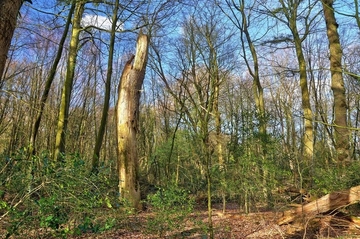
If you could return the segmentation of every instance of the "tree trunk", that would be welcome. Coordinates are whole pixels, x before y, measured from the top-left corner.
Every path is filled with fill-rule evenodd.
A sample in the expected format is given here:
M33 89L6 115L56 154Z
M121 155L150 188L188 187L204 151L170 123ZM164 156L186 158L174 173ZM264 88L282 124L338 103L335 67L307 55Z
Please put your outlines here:
M266 118L265 111L264 95L262 86L260 81L259 66L258 58L256 48L249 31L249 26L248 17L245 12L245 2L246 1L242 0L240 5L238 9L240 11L241 15L242 24L240 29L241 33L242 50L244 55L244 59L249 73L253 79L253 84L252 88L256 107L257 111L257 117L259 121L259 125L260 141L261 149L260 156L264 162L266 156L267 128L267 122ZM267 185L268 177L268 173L266 168L262 164L261 170L263 177L263 182L264 184L263 191L269 208L272 207L271 198L272 197ZM245 42L244 37L248 45L251 53L251 56L253 67L246 56Z
M304 115L304 124L303 147L303 154L306 160L312 159L313 155L314 142L313 123L312 119L313 115L310 102L310 96L308 88L307 79L307 73L306 64L304 56L302 52L302 47L299 38L299 44L295 43L296 47L297 55L299 63L300 75L300 83L302 99L302 107Z
M276 15L276 12L271 12L272 15L279 20L287 25L292 34L293 40L295 46L296 56L298 61L300 81L302 108L304 116L304 131L302 139L303 142L302 147L302 154L306 162L308 162L313 158L314 144L313 119L313 115L311 107L309 89L308 90L307 68L305 59L302 47L302 43L306 38L310 32L311 26L308 24L304 25L305 29L303 29L304 35L301 36L297 28L297 23L299 18L303 18L303 15L299 15L298 11L301 1L291 1L279 0L281 7L280 9L283 16L285 16L286 20ZM305 14L304 12L301 14Z
M105 85L105 95L104 104L102 112L102 116L99 128L99 131L96 140L95 145L92 162L92 172L96 174L98 172L100 152L103 139L107 122L111 90L111 80L113 68L112 69L113 61L114 49L116 32L116 28L118 17L119 0L116 0L115 3L114 10L112 18L112 23L110 37L109 51L108 66Z
M75 7L74 1L71 5L68 16L64 31L61 39L59 45L58 51L57 51L55 59L52 65L50 70L49 75L47 78L44 91L41 97L40 106L38 114L35 123L34 123L32 135L30 141L31 150L30 150L33 155L36 153L36 149L35 145L37 136L42 118L44 110L45 104L48 98L52 83L55 77L56 73L57 67L61 59L62 53L64 48L64 44L66 40L68 32L70 27L72 15L73 15Z
M264 100L263 89L260 81L259 66L258 57L254 42L251 37L249 30L249 26L248 17L245 12L245 0L241 0L241 4L238 8L241 14L242 25L241 26L241 36L242 46L244 57L245 62L248 70L253 79L253 88L255 103L258 112L259 126L259 132L264 142L266 140L267 130L267 121L265 115L265 105ZM253 63L253 67L252 68L249 61L246 57L246 53L247 49L245 49L244 38L245 38L250 50ZM242 35L245 34L245 37Z
M304 115L304 124L303 147L303 153L304 157L308 162L313 156L314 141L313 124L313 118L312 120L313 115L310 102L310 96L308 87L307 70L306 61L303 53L302 46L302 39L300 38L296 23L296 18L290 18L289 21L289 27L293 35L296 53L297 58L299 67L300 79L300 83L302 103L302 108Z
M334 102L334 130L335 146L338 160L342 161L349 158L349 130L347 127L347 107L344 83L342 72L342 51L340 43L340 38L337 30L338 26L335 16L333 6L333 0L323 0L322 3L324 15L326 23L328 42L329 40L330 60L330 67L332 83L331 84L331 88L333 92Z
M117 146L118 158L119 190L120 198L126 200L134 209L141 209L140 200L140 193L138 169L137 138L139 115L139 102L141 93L141 89L145 75L148 51L148 36L143 34L140 31L137 43L136 55L131 57L131 58L126 64L121 77L118 92L118 99L116 107ZM133 58L135 63L132 65Z
M293 210L285 211L283 216L278 222L279 225L290 223L298 218L302 216L312 217L322 213L328 212L334 210L353 204L360 202L360 186L356 186L347 190L335 192L326 195L303 206L299 206L299 207Z
M14 31L16 27L17 19L20 9L23 3L23 0L0 0L0 87L1 85L2 79L4 72L8 51L10 47Z
M66 76L64 84L61 95L61 101L58 118L56 137L54 157L55 160L61 160L65 151L65 137L67 129L68 120L70 104L71 94L72 90L76 64L77 55L79 42L79 38L81 30L81 26L80 24L84 10L85 5L85 1L79 1L73 0L76 1L75 12L73 19L73 25L70 43L69 55L68 58Z

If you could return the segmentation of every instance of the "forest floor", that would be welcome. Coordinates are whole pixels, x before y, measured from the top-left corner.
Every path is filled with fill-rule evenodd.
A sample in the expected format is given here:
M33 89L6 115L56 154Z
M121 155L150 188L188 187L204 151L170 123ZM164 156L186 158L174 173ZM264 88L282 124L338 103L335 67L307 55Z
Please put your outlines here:
M220 205L215 205L212 219L214 228L214 238L219 239L243 239L247 238L264 239L298 239L312 239L339 238L343 239L354 238L360 239L360 231L359 227L345 218L338 215L323 215L290 224L279 226L276 221L282 216L282 212L268 211L261 211L245 214L239 211L235 204L229 204L225 214L223 214ZM125 239L136 238L146 239L161 238L181 238L202 239L209 238L204 229L200 225L206 226L208 218L206 208L197 208L191 216L192 219L183 231L167 232L162 235L149 234L145 229L146 221L151 216L151 212L144 212L137 215L135 222L129 222L126 228L110 230L99 234L84 234L74 238L78 239L93 238L101 239L104 238L121 238ZM199 224L193 222L202 222Z
M360 227L343 216L338 215L318 215L317 217L300 220L291 224L278 226L277 221L283 216L282 210L272 211L261 210L246 214L240 211L236 204L228 203L225 215L221 209L221 205L214 205L214 209L212 218L214 231L214 238L219 239L299 239L314 239L337 238L345 239L352 238L356 238L360 239ZM149 218L155 216L149 211L145 211L119 221L109 230L94 233L94 232L83 233L77 236L73 235L67 235L66 238L73 239L147 239L164 238L175 239L179 238L200 239L204 239L209 238L206 231L208 223L208 214L205 206L201 207L197 207L194 211L188 218L184 227L178 231L166 231L161 235L155 230L151 230L147 227ZM30 232L20 234L9 238L24 238L28 239L33 238L62 238L58 236L51 236L50 232L43 233L37 230ZM4 238L4 234L0 233L0 238Z

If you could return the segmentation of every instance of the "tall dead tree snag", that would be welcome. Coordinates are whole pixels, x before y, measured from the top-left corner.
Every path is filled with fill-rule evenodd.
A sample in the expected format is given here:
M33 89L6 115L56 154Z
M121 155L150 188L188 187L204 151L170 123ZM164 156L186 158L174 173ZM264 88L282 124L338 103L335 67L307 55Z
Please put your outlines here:
M126 64L121 77L118 92L118 99L116 107L117 146L118 160L119 190L121 199L124 199L129 202L132 207L138 209L140 208L140 193L138 173L137 135L138 130L139 110L139 104L141 89L145 75L148 52L148 36L143 34L140 31L137 42L136 54L129 59Z

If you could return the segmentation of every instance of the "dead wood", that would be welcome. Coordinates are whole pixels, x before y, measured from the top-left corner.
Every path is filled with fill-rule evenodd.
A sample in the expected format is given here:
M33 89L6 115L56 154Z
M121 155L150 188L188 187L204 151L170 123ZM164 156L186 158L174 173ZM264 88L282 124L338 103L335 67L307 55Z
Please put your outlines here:
M349 205L354 204L360 201L360 185L346 190L341 191L333 192L322 197L309 203L293 209L284 212L283 216L278 222L279 225L281 225L293 222L295 219L305 217L312 217L317 215L335 210Z

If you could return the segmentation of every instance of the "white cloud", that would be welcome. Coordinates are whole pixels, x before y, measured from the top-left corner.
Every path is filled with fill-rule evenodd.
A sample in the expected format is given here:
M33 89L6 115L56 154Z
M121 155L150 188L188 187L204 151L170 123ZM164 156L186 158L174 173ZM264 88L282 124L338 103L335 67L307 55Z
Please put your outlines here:
M82 19L81 24L84 27L91 26L91 25L99 28L107 30L111 30L111 26L112 24L111 19L107 18L109 17L96 15L85 14ZM118 23L117 30L122 29L122 24Z

